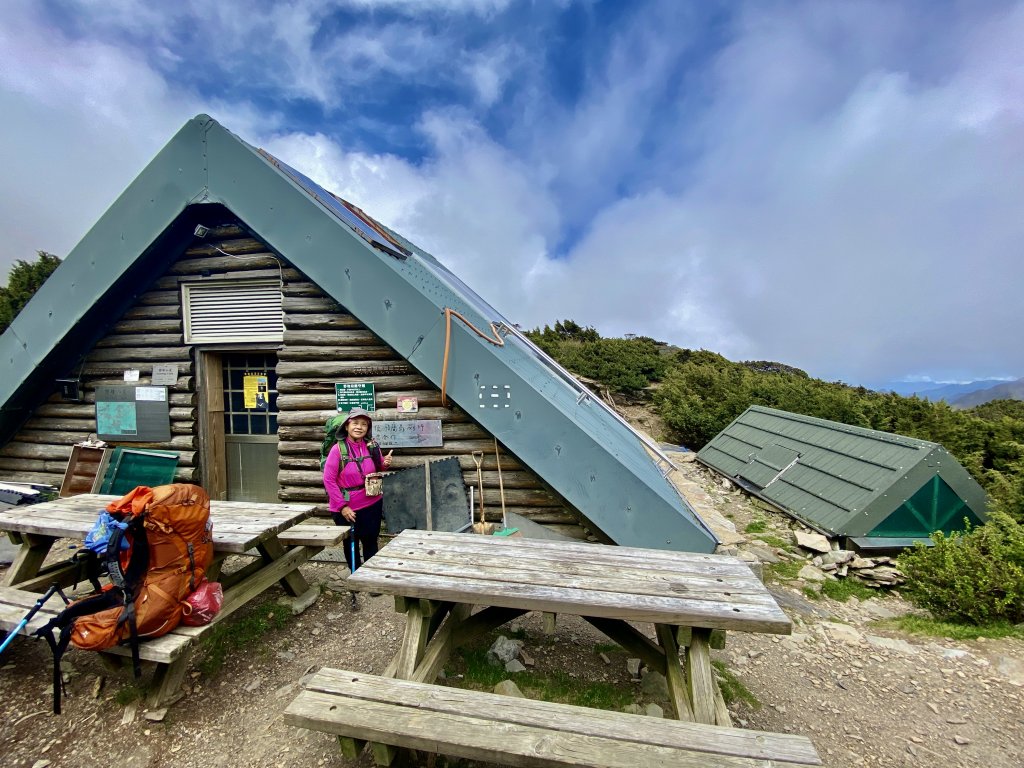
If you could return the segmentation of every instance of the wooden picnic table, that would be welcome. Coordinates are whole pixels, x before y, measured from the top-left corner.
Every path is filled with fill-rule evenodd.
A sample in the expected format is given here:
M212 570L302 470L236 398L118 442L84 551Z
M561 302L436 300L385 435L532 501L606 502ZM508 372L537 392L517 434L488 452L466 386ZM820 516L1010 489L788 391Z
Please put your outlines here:
M706 724L732 725L713 673L710 657L711 632L717 630L789 634L793 625L766 588L742 560L729 556L487 536L406 530L391 541L348 579L351 588L394 595L397 609L406 613L406 628L401 647L384 676L432 684L452 650L526 612L577 614L665 676L677 719ZM653 623L656 642L630 623Z
M181 626L161 638L151 639L141 645L142 658L159 664L153 702L165 702L176 697L193 644L202 634L278 582L293 599L291 608L298 613L314 601L320 591L310 586L298 568L326 547L337 544L349 527L297 525L312 513L316 505L220 501L210 500L214 557L206 577L222 584L225 600L213 624L200 627ZM62 539L83 540L106 504L120 497L111 495L85 494L37 504L16 507L0 512L0 531L6 531L20 548L0 587L0 629L10 629L32 604L37 594L56 582L66 587L79 579L78 569L67 560L43 566L55 543ZM254 552L258 556L230 573L221 570L226 556ZM57 596L52 597L36 621L23 631L27 634L63 607ZM124 653L124 649L116 646L111 653Z

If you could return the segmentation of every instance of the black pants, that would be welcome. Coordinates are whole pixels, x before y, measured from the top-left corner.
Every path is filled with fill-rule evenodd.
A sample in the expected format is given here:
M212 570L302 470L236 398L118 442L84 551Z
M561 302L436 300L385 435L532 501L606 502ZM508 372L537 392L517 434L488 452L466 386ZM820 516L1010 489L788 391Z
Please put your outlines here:
M356 520L354 524L350 524L340 513L332 513L332 518L335 524L340 526L351 525L352 529L343 541L343 547L349 570L352 571L378 552L378 542L382 521L383 501L382 497L371 505L356 511ZM355 550L355 565L353 568L353 544L352 539L353 533L357 543Z

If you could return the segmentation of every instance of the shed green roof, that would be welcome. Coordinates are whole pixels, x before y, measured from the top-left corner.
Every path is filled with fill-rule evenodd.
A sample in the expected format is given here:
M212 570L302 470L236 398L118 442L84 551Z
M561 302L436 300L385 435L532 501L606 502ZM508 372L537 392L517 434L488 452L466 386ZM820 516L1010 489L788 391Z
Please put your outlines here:
M759 406L751 406L698 452L697 460L739 483L744 488L821 531L840 536L919 537L938 531L962 530L965 517L975 524L985 520L986 495L981 487L940 444Z

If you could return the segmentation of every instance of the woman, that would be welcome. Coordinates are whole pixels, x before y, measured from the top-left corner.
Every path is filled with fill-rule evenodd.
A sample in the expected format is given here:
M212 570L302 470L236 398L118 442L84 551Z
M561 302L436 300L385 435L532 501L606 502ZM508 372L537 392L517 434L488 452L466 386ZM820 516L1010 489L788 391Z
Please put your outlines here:
M379 448L372 438L372 420L368 412L356 406L347 415L335 432L336 441L328 453L324 467L324 484L328 494L330 511L336 525L349 525L353 527L344 543L345 556L351 572L377 552L377 543L382 521L382 495L367 496L365 489L365 478L367 474L388 469L392 462L392 451L382 456ZM354 552L351 539L353 535L360 546Z

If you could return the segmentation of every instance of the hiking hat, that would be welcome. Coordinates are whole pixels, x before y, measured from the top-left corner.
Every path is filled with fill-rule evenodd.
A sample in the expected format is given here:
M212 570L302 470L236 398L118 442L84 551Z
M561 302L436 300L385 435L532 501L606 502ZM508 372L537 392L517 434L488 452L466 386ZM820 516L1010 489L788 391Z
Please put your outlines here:
M355 418L361 417L366 419L370 422L371 428L368 433L372 430L372 417L370 413L364 409L358 406L353 408L345 415L344 420L338 428L347 434L347 428L348 422Z

